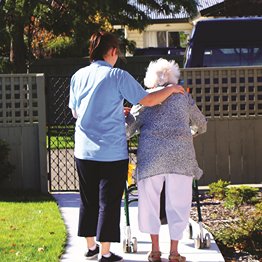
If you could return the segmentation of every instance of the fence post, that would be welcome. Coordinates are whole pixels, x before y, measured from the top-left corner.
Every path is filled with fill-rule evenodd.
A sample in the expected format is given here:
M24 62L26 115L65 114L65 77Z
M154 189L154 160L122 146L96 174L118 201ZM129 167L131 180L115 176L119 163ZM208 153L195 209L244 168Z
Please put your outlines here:
M46 138L46 132L47 134L46 125L46 113L45 92L45 81L44 74L37 74L36 77L37 88L38 100L38 110L39 108L38 114L39 120L38 124L39 140L39 144L40 174L40 180L41 192L46 193L48 192L48 186L47 167L47 163L46 165L47 159Z

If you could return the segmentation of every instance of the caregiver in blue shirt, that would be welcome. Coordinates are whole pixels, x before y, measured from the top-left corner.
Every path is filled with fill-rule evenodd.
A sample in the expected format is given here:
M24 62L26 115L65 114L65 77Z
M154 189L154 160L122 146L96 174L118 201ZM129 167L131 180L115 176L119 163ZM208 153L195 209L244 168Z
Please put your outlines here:
M118 38L113 33L98 33L92 35L90 39L89 52L91 64L77 71L71 78L69 105L76 120L75 133L75 148L74 153L79 177L80 193L81 198L79 218L78 235L86 238L88 250L85 255L88 260L98 257L100 246L96 241L101 242L101 262L122 261L122 257L110 252L110 242L120 242L120 212L121 200L126 181L128 165L128 155L125 126L125 119L123 103L125 99L133 104L139 103L145 106L153 106L160 103L174 93L184 93L184 87L176 85L170 85L160 91L152 93L146 92L140 84L127 72L118 68L113 68L118 58L120 51Z

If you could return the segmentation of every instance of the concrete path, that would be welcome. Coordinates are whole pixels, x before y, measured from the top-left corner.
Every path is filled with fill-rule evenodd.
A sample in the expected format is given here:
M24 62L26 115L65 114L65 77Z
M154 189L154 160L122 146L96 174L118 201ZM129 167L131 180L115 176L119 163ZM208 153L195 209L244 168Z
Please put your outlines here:
M63 262L78 262L87 261L83 255L86 250L86 244L85 239L77 236L77 232L79 207L79 201L80 197L78 193L61 193L57 194L53 194L59 205L62 216L67 227L68 235L68 240L66 250L60 261ZM138 253L123 253L123 241L127 238L125 234L126 232L126 217L123 207L121 211L121 243L112 243L111 251L115 253L123 256L126 262L141 261L147 261L147 253L150 251L151 245L149 236L140 232L138 229L137 220L137 203L135 202L129 206L129 212L131 236L137 238L137 243ZM186 257L188 262L223 262L225 261L211 234L211 247L208 249L198 249L194 247L194 240L188 238L187 232L184 232L184 236L179 245L179 252ZM160 237L160 245L162 253L162 262L168 262L169 248L169 244L170 240L167 226L163 225L161 228ZM191 220L193 228L193 238L195 238L199 231L199 225Z

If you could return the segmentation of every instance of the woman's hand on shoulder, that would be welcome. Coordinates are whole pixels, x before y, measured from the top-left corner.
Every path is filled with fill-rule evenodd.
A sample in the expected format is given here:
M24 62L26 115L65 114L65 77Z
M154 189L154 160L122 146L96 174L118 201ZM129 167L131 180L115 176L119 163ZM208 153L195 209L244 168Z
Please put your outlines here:
M185 92L185 90L183 86L175 84L170 84L166 87L170 87L169 86L173 88L173 94L184 94Z
M124 107L124 114L126 118L129 114L131 109L130 107L129 107Z

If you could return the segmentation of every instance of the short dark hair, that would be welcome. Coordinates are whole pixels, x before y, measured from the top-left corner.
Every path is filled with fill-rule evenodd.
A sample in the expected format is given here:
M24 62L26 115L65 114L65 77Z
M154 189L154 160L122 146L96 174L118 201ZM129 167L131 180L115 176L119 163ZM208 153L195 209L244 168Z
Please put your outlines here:
M98 60L104 60L104 56L108 51L111 48L116 48L119 55L120 53L120 49L119 40L117 36L110 32L99 32L92 34L92 35L89 41L89 51L90 61L92 62Z

